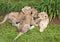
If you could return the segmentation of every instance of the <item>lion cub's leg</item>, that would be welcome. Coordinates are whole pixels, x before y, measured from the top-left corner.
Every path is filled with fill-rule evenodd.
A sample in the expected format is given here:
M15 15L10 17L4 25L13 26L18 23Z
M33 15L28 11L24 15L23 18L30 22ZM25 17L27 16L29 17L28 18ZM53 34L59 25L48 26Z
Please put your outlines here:
M12 21L12 25L14 26L18 25L16 23L16 21Z
M34 19L32 17L31 25L35 26L39 26L38 25Z
M13 42L15 42L20 36L28 31L29 31L30 25L26 24L21 28L20 29L19 34L14 38Z
M40 30L40 32L43 32L47 26L49 24L45 21L41 21L39 24Z
M16 26L18 21L16 18L12 17L11 20L13 26Z

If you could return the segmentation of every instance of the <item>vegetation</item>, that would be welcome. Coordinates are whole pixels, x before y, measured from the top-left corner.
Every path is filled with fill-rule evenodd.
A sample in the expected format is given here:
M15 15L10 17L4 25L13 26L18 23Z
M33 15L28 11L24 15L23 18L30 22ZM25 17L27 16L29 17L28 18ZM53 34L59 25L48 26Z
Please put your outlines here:
M44 11L46 11L48 14L51 21L55 16L58 16L60 19L60 13L59 15L60 11L60 0L0 0L0 16L3 15L4 15L10 12L15 11L20 12L21 10L21 8L25 7L23 6L28 6L35 7L39 12ZM40 28L36 27L32 30L24 34L19 38L18 38L17 42L60 42L60 25L55 24L51 24L51 22L42 34L41 32L40 34L39 29ZM17 28L12 26L8 21L6 22L5 23L0 25L0 42L12 42L13 39L18 35ZM2 21L1 17L0 20L1 21Z
M58 16L60 19L60 13L59 15L60 11L60 0L36 0L38 1L34 0L0 0L0 15L4 15L12 11L16 11L20 12L21 10L21 8L25 7L23 6L28 6L35 7L39 12L44 11L46 11L48 14L51 21L53 18L53 17Z
M17 39L17 42L60 42L60 26L59 26L56 24L49 24L48 26L42 34L41 32L40 34L39 29L40 28L36 27L28 32L24 34ZM5 24L0 25L0 42L12 42L13 39L18 35L17 28L12 26L11 27L11 23L10 25L8 21L6 22L5 23Z

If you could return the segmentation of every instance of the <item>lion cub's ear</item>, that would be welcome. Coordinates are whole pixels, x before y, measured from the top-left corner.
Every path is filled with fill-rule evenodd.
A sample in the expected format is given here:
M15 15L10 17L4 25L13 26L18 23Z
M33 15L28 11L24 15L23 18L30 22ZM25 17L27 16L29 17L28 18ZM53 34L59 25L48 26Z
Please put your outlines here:
M26 7L22 8L22 12L26 13L28 11L32 8L28 6L24 6Z
M22 7L22 12L25 13L25 9L23 8Z

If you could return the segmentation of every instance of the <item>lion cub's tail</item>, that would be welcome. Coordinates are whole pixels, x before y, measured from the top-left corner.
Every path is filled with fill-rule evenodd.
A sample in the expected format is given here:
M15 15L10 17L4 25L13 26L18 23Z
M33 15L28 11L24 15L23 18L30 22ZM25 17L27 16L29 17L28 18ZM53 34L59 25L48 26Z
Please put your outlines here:
M15 42L23 33L20 32L14 39L12 42Z
M0 23L1 24L2 24L8 19L8 15L7 15L3 18L5 19L1 22Z

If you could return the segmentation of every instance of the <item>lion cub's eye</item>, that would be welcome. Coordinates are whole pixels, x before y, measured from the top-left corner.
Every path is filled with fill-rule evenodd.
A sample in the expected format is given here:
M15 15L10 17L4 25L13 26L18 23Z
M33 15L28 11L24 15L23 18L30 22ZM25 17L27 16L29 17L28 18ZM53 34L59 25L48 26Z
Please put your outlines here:
M46 15L45 17L47 17Z

